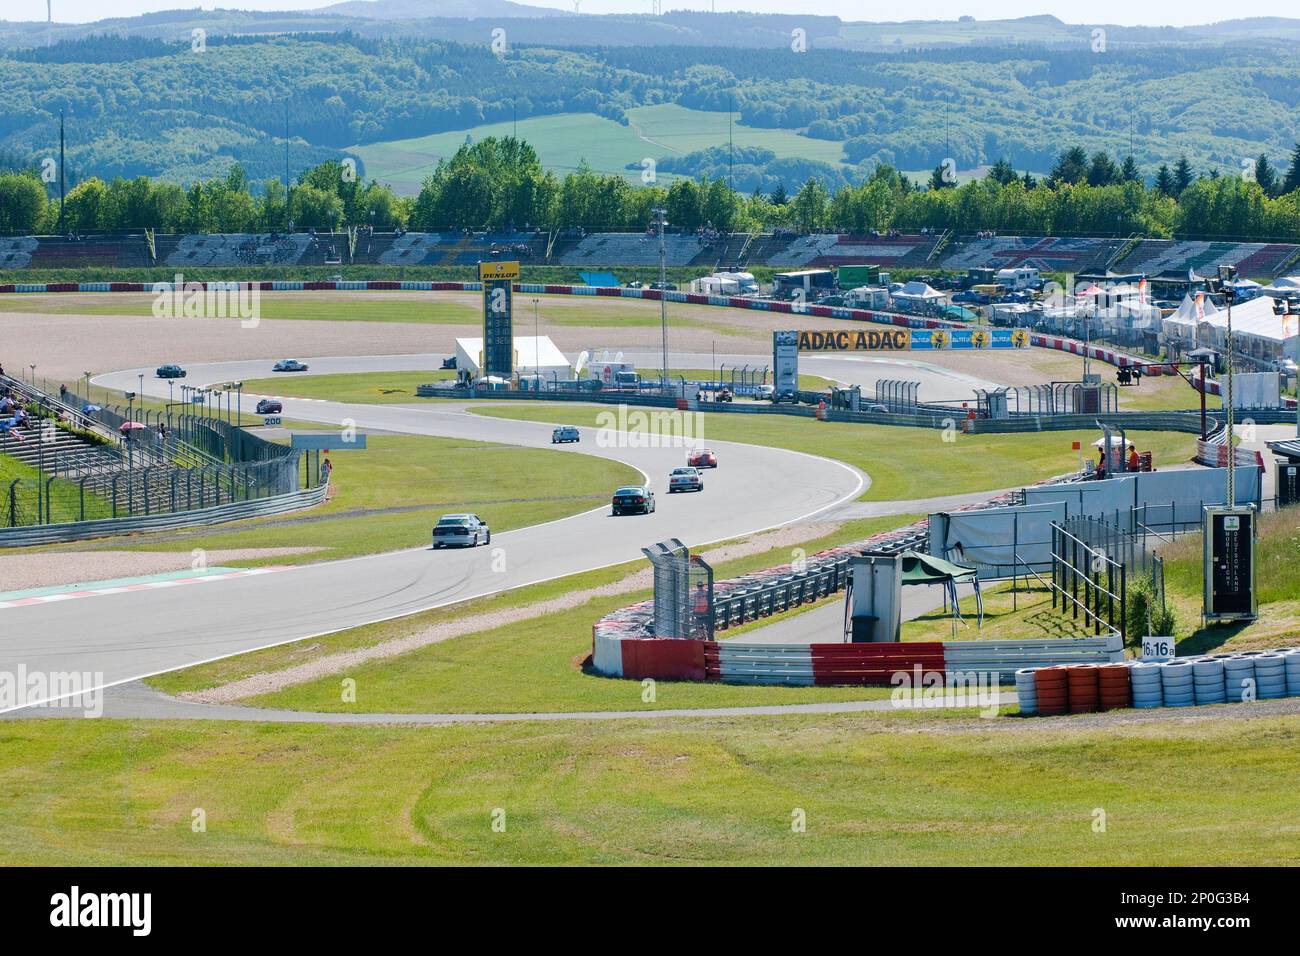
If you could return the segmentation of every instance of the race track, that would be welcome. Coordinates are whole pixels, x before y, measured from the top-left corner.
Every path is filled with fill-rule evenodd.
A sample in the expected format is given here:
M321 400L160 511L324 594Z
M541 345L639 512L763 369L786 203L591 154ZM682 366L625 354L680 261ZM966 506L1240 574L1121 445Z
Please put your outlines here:
M668 496L664 491L668 471L685 462L682 447L641 447L618 437L602 448L593 429L585 429L581 445L551 446L549 425L476 416L453 403L414 407L285 400L284 417L335 425L349 418L361 429L489 441L554 450L554 454L590 454L624 462L651 477L658 492L659 511L651 516L611 518L607 507L542 525L494 535L491 547L462 551L431 551L426 541L414 542L411 550L284 569L270 573L1 609L0 670L103 673L103 687L252 650L375 622L542 581L641 558L641 547L674 536L695 547L810 518L858 496L868 486L866 476L842 463L790 451L708 440L719 453L721 468L706 473L704 493ZM190 365L187 385L266 377L271 361ZM314 372L372 370L378 362L409 362L408 368L429 368L429 356L356 359L308 359ZM95 385L124 390L138 387L138 369L96 377ZM143 383L147 395L167 397L168 385L147 373ZM244 394L244 408L250 411L257 398Z

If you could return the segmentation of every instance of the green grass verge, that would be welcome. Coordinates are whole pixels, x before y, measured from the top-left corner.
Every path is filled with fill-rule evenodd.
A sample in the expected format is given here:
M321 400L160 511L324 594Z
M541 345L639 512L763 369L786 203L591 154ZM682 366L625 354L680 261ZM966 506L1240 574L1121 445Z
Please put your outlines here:
M370 404L401 404L416 401L416 389L419 385L437 382L449 383L455 379L455 370L438 370L403 372L381 372L290 375L244 381L245 392L251 394L283 395L291 397L323 399L338 402Z
M476 511L498 532L570 516L605 504L611 487L640 478L638 472L620 463L601 458L456 439L416 436L371 436L364 452L341 452L332 456L333 499L310 512L235 523L180 535L167 534L104 539L79 545L78 549L180 550L303 547L322 549L310 553L228 562L235 566L300 563L389 551L428 544L431 526L443 512Z
M591 624L605 613L650 597L648 589L599 597L558 613L526 619L433 645L249 700L250 705L308 710L389 712L549 712L571 710L649 709L872 698L883 695L877 689L744 687L715 684L662 683L655 702L642 701L639 683L584 675L577 665L591 649ZM639 561L543 583L386 622L260 651L151 678L150 685L170 693L205 689L255 674L297 665L330 653L366 647L415 633L435 624L509 610L618 581L645 566ZM914 515L849 521L834 532L799 543L806 554L910 523ZM798 556L787 546L715 564L715 575L721 580L787 562ZM342 703L338 683L344 676L357 680L357 703Z
M1086 449L1098 436L1094 431L1070 431L1021 434L977 434L947 433L934 429L824 422L778 415L743 416L724 413L703 414L704 443L724 440L784 448L834 458L864 470L873 481L863 500L896 500L986 491L1031 483L1078 468L1078 454L1070 449L1072 441L1081 441ZM607 409L549 403L473 406L472 412L506 418L597 427ZM1195 436L1171 433L1133 431L1128 436L1141 450L1153 450L1157 466L1188 460L1195 450Z
M354 292L332 299L294 293L266 293L260 297L259 320L314 320L469 325L482 324L482 311L470 305L425 293L422 297L403 297ZM119 301L85 303L83 297L55 295L5 301L5 311L44 314L68 314L102 316L150 315L150 300L137 295L124 294Z
M987 865L1280 865L1300 860L1300 834L1295 827L1294 754L1300 739L1293 719L1157 722L1126 726L991 726L977 718L937 722L920 715L869 715L453 726L418 728L56 720L7 721L0 743L7 798L0 802L0 862L6 865L593 864ZM1105 833L1093 830L1095 809L1106 811ZM191 827L196 808L206 816L203 833ZM796 811L806 814L805 833L791 827Z

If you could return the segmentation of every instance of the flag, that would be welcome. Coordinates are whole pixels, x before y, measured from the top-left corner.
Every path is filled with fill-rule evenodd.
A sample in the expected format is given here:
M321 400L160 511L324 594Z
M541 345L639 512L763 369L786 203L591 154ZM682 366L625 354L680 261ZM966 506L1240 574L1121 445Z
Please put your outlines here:
M1148 285L1148 280L1144 277L1138 282L1138 296L1140 304L1145 304Z
M1205 319L1204 299L1204 292L1200 292L1196 294L1195 303L1195 307L1196 317L1199 322Z

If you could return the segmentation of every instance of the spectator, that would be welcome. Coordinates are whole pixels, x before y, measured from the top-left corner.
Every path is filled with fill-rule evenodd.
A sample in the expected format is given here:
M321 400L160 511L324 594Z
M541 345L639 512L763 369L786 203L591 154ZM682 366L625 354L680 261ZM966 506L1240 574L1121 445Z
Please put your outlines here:
M1102 449L1099 455L1099 458L1095 473L1097 480L1104 480L1106 477L1107 454L1105 449Z
M1129 443L1128 450L1127 469L1131 472L1136 472L1140 470L1140 458L1135 446Z

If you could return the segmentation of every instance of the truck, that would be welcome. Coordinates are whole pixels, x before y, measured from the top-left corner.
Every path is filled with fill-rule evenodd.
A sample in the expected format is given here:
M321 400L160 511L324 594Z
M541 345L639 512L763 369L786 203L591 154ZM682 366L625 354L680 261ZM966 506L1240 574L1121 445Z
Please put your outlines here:
M788 300L799 297L806 301L814 301L822 295L835 292L838 288L835 272L829 269L815 269L773 274L772 298Z
M880 266L873 264L848 264L837 267L837 277L840 288L847 289L864 286L877 286L882 284Z

